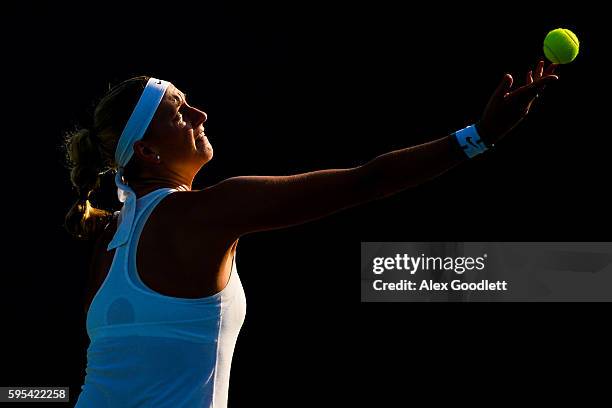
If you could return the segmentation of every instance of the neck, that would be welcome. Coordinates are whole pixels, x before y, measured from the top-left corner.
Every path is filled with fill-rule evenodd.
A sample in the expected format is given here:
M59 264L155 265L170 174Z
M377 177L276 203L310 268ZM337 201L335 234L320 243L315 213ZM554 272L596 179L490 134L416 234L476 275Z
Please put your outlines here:
M137 198L139 198L151 192L161 188L172 188L183 191L191 191L193 181L183 180L179 178L165 177L154 177L139 178L131 182L128 179L128 185L133 189L136 194Z

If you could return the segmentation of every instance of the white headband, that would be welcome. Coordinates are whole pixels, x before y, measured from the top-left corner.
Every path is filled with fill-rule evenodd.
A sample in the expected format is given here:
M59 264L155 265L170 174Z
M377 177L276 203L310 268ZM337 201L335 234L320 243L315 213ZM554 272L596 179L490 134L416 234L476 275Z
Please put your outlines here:
M130 187L123 182L124 169L135 152L133 146L136 141L141 140L157 109L170 83L156 78L150 78L121 135L115 153L115 158L118 168L115 180L119 200L124 203L119 215L116 233L108 246L109 251L126 243L129 237L134 219L136 207L136 194Z

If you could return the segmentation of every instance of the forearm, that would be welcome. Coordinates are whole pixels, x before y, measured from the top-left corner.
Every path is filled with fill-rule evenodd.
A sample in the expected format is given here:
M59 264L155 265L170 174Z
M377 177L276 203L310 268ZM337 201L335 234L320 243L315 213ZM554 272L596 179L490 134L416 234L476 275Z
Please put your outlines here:
M454 139L454 135L450 135L427 143L389 152L380 156L359 167L365 184L371 198L381 198L423 183L440 175L468 159L466 155Z

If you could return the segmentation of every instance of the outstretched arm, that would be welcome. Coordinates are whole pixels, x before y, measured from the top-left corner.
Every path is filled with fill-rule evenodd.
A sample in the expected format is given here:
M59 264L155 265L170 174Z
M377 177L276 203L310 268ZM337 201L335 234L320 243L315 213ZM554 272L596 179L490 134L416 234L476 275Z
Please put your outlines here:
M287 227L321 218L346 208L391 195L439 176L468 158L457 143L453 134L431 142L386 153L361 166L347 169L330 169L288 176L246 176L230 178L206 189L194 193L190 198L196 201L189 206L193 212L188 216L197 223L198 215L209 225L217 221L218 227L234 239L248 233ZM552 65L545 71L541 60L534 74L530 71L526 85L511 91L512 77L507 74L492 96L477 127L482 139L489 145L496 143L523 119L537 95L547 83L559 79L553 73L556 66ZM204 207L209 214L201 214Z
M219 227L231 231L231 237L235 239L247 233L282 228L318 219L349 207L387 196L430 179L444 172L467 158L451 137L447 136L432 142L384 154L359 167L344 169L328 169L287 176L243 176L230 178L206 189L193 193L202 205L195 204L194 211L204 208L220 223ZM189 219L198 220L197 214L192 214ZM208 226L212 220L205 216Z

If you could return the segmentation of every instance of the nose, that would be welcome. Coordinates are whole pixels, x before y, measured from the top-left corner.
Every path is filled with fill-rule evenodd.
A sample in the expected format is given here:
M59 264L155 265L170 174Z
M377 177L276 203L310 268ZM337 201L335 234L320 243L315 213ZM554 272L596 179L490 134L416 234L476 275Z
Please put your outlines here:
M196 108L192 108L192 113L193 117L194 127L196 127L201 124L206 122L207 120L207 114L203 111L200 110Z

